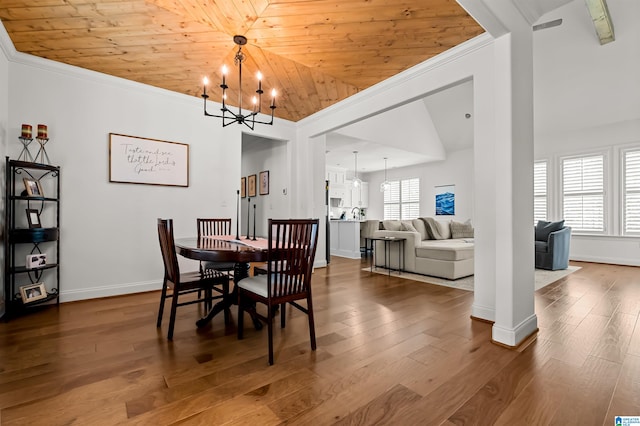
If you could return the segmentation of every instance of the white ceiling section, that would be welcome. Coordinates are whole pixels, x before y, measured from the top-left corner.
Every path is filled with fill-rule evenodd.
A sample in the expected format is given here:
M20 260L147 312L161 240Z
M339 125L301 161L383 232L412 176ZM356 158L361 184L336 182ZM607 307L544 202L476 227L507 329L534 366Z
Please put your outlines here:
M596 129L613 124L637 120L640 109L640 27L637 23L640 12L640 0L608 0L609 13L616 29L616 41L602 46L594 30L592 19L584 0L542 0L535 2L528 0L514 0L520 11L533 25L562 18L562 25L534 32L534 121L536 142L586 128ZM349 143L359 146L359 151L373 151L372 163L368 163L368 154L359 154L359 169L371 171L384 169L383 156L389 157L389 168L442 159L446 153L473 147L473 84L469 81L426 97L420 101L425 107L422 120L411 113L411 123L427 122L423 135L429 135L423 140L402 137L403 124L387 116L395 111L390 111L337 131L351 137L348 141L338 139L334 134L327 138L327 166L336 166L353 147ZM479 2L469 0L470 6L484 6ZM464 116L467 112L472 115L468 120ZM435 149L432 153L425 150L430 147Z
M430 113L431 118L442 143L447 153L467 149L473 147L473 82L470 80L446 90L436 93L424 98L423 101ZM466 114L469 114L468 119Z
M327 134L327 149L326 166L331 167L346 167L344 159L346 154L353 156L353 151L358 150L358 172L372 172L384 169L384 157L388 157L388 168L400 167L445 160L447 152L473 147L473 120L465 118L465 114L473 112L473 86L471 80L418 100ZM353 169L353 162L346 161L349 169Z
M609 0L608 7L616 29L616 42L601 45L595 33L592 20L583 0L576 0L542 17L541 21L563 18L563 25L534 33L534 118L536 140L548 136L555 137L582 129L586 130L637 119L640 113L640 28L637 21L640 16L640 2L633 0Z

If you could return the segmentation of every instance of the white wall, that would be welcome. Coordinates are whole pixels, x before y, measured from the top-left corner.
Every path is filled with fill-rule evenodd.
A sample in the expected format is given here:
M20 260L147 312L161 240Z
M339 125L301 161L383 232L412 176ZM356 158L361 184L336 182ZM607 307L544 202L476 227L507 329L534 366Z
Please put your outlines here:
M287 141L282 141L262 138L258 141L247 144L243 143L242 160L242 176L256 175L258 184L256 192L257 196L251 198L251 205L255 205L255 214L256 218L255 227L255 235L266 237L268 233L268 218L283 219L289 218L289 199L288 190L289 174ZM259 195L259 175L260 171L269 171L269 195ZM241 199L242 212L240 220L241 224L240 234L246 236L247 230L247 218L248 198ZM254 210L252 206L250 220L250 235L254 236Z
M3 162L7 152L8 135L9 98L8 94L9 86L9 67L6 49L8 49L7 43L3 43L3 40L8 40L8 36L3 26L0 24L0 158ZM4 225L5 201L4 191L2 191L2 202L0 206L0 224ZM0 288L0 315L4 314L4 284ZM0 187L4 189L5 177L5 173L0 173ZM4 261L0 262L0 275L4 277ZM0 258L4 260L4 245L0 249ZM6 236L2 235L3 242Z
M609 0L608 5L614 24L616 38L614 42L601 46L597 40L590 18L583 2L572 2L543 17L541 21L563 18L563 24L557 28L536 32L534 38L534 75L536 130L534 147L536 160L549 160L549 178L552 190L549 202L549 219L562 219L560 196L560 157L604 150L608 157L607 167L611 172L607 187L607 204L609 213L606 218L607 236L572 235L570 259L640 266L640 238L622 236L619 148L640 143L640 55L637 50L640 45L640 30L636 22L640 14L640 3L626 0Z
M418 177L420 181L421 202L420 207L420 215L434 217L440 220L448 220L465 221L473 218L474 191L473 186L473 150L469 149L449 153L444 161L426 163L408 167L387 169L387 179L391 181ZM383 219L383 194L379 190L380 185L384 180L384 171L366 174L365 178L369 183L369 206L367 213L367 219ZM455 216L435 216L435 202L436 186L455 185Z
M236 195L241 174L241 127L236 125L223 129L218 119L203 117L202 102L198 99L67 66L17 53L15 61L9 63L10 80L8 125L10 134L18 134L21 123L48 124L50 138L47 149L52 162L61 166L61 300L66 301L156 289L160 287L163 271L157 239L156 218L174 218L176 238L196 235L196 217L235 217ZM110 132L190 144L190 184L189 188L125 184L108 182L108 136ZM278 119L273 127L257 130L267 137L288 141L294 135L292 123ZM9 141L8 154L16 159L21 146L17 138ZM183 268L195 267L194 262L185 261Z

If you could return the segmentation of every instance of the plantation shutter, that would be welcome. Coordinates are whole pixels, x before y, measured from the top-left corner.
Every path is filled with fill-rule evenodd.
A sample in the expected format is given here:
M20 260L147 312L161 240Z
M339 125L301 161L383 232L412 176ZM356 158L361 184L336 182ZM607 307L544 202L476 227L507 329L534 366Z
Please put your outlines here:
M634 151L625 151L624 156L624 233L640 233L640 150Z
M547 220L547 161L541 161L534 163L534 224L541 220Z
M391 181L390 184L389 189L385 190L384 195L384 220L400 220L400 181Z
M563 216L566 225L572 227L574 231L604 232L604 155L594 155L576 158L564 159L562 165L563 187Z

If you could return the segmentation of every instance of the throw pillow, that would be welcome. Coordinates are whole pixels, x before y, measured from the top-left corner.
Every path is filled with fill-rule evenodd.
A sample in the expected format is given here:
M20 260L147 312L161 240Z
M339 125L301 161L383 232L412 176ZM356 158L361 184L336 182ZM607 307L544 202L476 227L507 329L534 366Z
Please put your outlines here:
M429 217L421 218L423 221L427 230L427 232L430 238L436 240L447 239L451 236L449 231L445 225L440 223L434 219Z
M400 221L396 220L384 220L383 223L383 229L393 231L399 231L400 229Z
M553 232L560 230L564 227L564 220L559 221L555 222L542 221L538 221L538 222L535 228L535 241L542 241L547 242L549 235Z
M449 222L444 222L438 221L436 220L435 222L439 231L440 236L444 239L448 239L452 238Z
M419 218L417 219L413 219L411 222L414 227L419 232L421 236L421 240L426 240L430 239L429 235L426 228L425 223Z
M403 221L400 226L400 230L403 231L420 232L410 223L408 223Z
M471 224L470 220L468 220L464 223L456 222L452 220L450 223L451 237L454 238L474 238L474 230Z

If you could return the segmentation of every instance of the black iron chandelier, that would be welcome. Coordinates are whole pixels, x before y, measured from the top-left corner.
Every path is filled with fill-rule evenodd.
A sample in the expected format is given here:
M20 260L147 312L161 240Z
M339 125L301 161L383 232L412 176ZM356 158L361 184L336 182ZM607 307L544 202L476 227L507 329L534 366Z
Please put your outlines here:
M273 88L271 92L270 115L270 121L263 121L256 119L262 108L262 74L257 72L258 88L252 100L253 105L251 110L243 111L242 92L242 63L246 58L242 51L242 46L247 45L247 37L240 35L236 35L233 39L238 48L234 59L234 63L238 68L239 99L238 112L236 113L226 107L226 91L228 88L226 81L227 68L225 64L222 69L222 84L219 85L222 90L222 105L221 109L222 115L211 114L207 112L207 100L210 96L206 94L206 89L209 82L207 77L203 78L204 87L202 97L204 101L204 115L210 117L222 118L222 125L225 127L233 123L244 124L253 131L255 123L262 124L272 125L274 116L276 91Z

